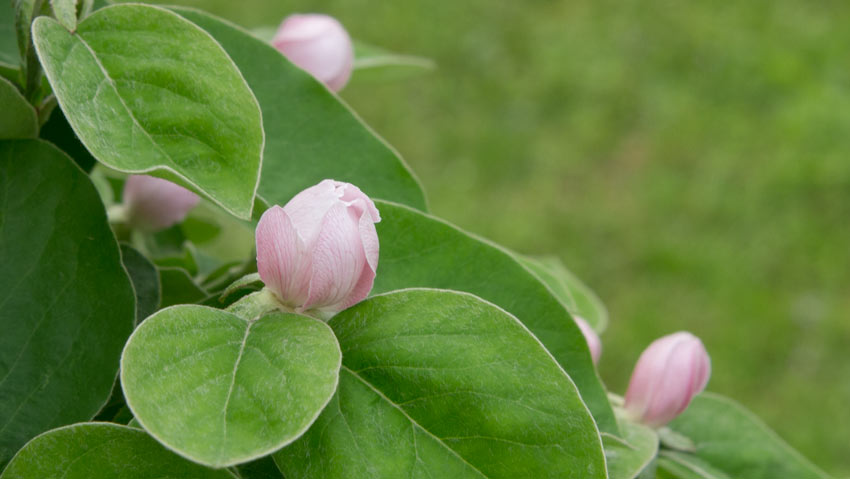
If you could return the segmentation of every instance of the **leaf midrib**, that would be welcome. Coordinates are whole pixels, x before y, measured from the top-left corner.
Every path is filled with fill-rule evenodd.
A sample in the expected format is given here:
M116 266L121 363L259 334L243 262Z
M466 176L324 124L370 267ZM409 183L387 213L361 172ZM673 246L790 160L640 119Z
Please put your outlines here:
M395 403L376 387L349 368L343 364L340 369L346 371L365 385L381 398L404 415L412 425L420 429L431 437L458 459L484 478L489 479L489 477L469 462L440 438L424 427L415 420L401 407Z

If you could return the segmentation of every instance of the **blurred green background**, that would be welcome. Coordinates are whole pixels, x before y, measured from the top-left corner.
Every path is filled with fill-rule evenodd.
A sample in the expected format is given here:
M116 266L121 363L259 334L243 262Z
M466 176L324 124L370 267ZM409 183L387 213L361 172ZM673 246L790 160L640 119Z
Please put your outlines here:
M250 27L277 24L287 13L316 11L336 15L357 39L397 51L431 57L440 67L434 72L394 81L375 82L356 78L342 94L371 125L401 151L426 186L433 213L521 252L557 255L599 293L611 312L611 325L603 337L602 376L613 391L623 393L632 367L641 350L657 336L684 329L701 336L712 356L714 372L708 389L734 397L755 411L793 445L831 473L849 475L850 376L850 3L843 1L773 0L676 2L660 0L592 0L497 2L492 0L340 1L182 0Z

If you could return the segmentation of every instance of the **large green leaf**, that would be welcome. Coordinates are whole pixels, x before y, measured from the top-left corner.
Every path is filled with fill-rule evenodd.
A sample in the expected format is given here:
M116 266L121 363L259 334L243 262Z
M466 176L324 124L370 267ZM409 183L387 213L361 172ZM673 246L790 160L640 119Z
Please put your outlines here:
M133 287L121 263L118 245L108 225L104 208L91 181L68 157L51 145L40 140L0 141L0 332L0 464L4 463L29 439L50 428L91 419L108 399L116 376L121 348L132 329L135 316Z
M143 431L125 426L108 423L83 423L52 430L33 439L18 453L0 477L0 479L217 479L234 479L227 470L214 470L189 462L165 449Z
M428 287L467 291L498 305L517 317L537 336L576 383L583 398L603 431L618 434L616 422L605 392L594 368L585 339L565 307L545 284L509 252L491 243L473 236L441 220L400 205L379 201L377 205L383 220L376 225L381 245L380 263L373 292L377 293L410 287Z
M391 200L424 210L426 206L424 196L418 181L395 150L379 137L341 100L307 73L296 67L270 45L233 25L202 12L183 8L173 8L179 14L201 26L220 42L239 67L261 104L266 138L263 170L259 193L272 204L284 204L301 190L327 178L351 182L373 197Z
M761 479L791 478L798 479L822 479L828 476L787 444L754 415L737 403L720 395L704 393L695 398L687 410L670 424L671 429L691 439L696 444L696 451L692 454L680 452L672 453L667 456L692 472L707 469L699 466L703 463L734 478ZM714 477L719 475L711 474L705 477Z
M127 404L143 427L168 448L196 462L217 467L249 461L271 453L300 436L313 422L333 394L337 384L340 364L340 349L330 328L323 321L293 314L271 314L254 321L247 321L232 313L202 306L178 306L160 310L139 326L127 343L122 359L121 379Z
M630 422L622 422L621 427L623 439L606 433L602 433L602 438L610 479L623 479L652 478L654 470L652 466L658 452L659 440L657 434L650 428Z
M605 463L597 428L570 378L522 324L504 310L467 293L426 289L412 289L376 296L334 316L329 322L343 349L343 365L338 392L315 425L300 440L276 454L275 459L287 479L431 477L440 478L605 478Z
M236 67L218 43L196 25L163 8L128 4L103 8L87 17L72 35L55 20L42 16L33 23L33 37L38 54L57 99L71 126L93 156L106 165L124 172L146 172L177 180L198 190L232 213L246 219L250 217L260 172L263 142L262 118L257 101Z
M0 140L5 139L10 139L33 138L37 136L39 127L37 114L35 110L19 91L11 82L0 76L0 103L3 109L2 114L0 114Z

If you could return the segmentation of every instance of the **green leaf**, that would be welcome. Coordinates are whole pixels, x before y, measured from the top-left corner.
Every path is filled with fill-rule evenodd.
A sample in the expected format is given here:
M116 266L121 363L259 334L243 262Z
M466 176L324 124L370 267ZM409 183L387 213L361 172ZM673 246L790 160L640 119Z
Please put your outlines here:
M121 262L118 245L108 225L104 208L91 181L68 157L47 142L35 140L0 141L0 294L0 458L0 466L29 439L50 428L91 419L108 399L116 376L121 348L132 329L135 316L133 288Z
M564 306L547 286L517 260L513 254L487 241L473 236L441 220L400 205L377 201L382 221L376 225L381 245L380 262L373 292L377 293L411 287L432 287L470 292L503 308L518 318L538 337L575 382L602 431L619 434L613 412L593 364L583 335Z
M20 55L17 43L15 24L15 20L16 16L13 2L8 0L0 1L0 64L10 68L18 68L20 64Z
M122 359L121 379L128 405L142 426L168 448L193 461L216 467L228 466L258 458L275 451L300 436L313 422L332 396L338 382L340 351L331 329L321 321L300 315L275 313L249 323L232 313L202 306L178 306L159 311L139 326L127 343Z
M570 312L585 319L596 331L602 333L608 326L608 311L597 295L576 276L566 268L558 258L553 257L533 258L520 256L520 260L530 269L536 273L552 290L556 295L567 307Z
M426 206L424 195L418 181L396 151L367 126L345 103L307 73L293 65L272 46L231 24L199 11L183 8L173 8L176 12L205 29L221 43L239 67L261 104L266 138L263 170L259 193L272 204L284 204L300 191L327 178L354 183L373 198L383 198L424 210Z
M669 425L672 430L691 439L696 444L696 452L692 454L677 452L667 455L680 463L706 464L734 478L760 479L791 478L798 479L818 479L829 477L781 439L753 414L734 401L716 394L704 393L695 398L686 411Z
M238 466L236 468L241 479L284 479L271 456L266 456L266 457Z
M652 429L635 423L624 422L619 426L623 434L623 439L606 433L602 433L602 440L605 451L606 460L610 479L633 479L641 477L651 477L653 461L657 455L659 442L658 437Z
M41 16L33 24L34 40L38 54L57 99L71 126L93 156L106 165L122 172L153 174L177 181L199 191L236 216L249 219L259 178L263 141L262 119L258 104L247 84L224 50L202 29L166 9L151 6L127 4L101 8L80 23L73 35L53 19Z
M77 0L50 0L54 15L61 25L73 33L76 28L77 22Z
M570 378L522 324L504 310L467 293L416 288L376 296L336 315L329 321L343 349L343 363L338 393L305 437L276 454L275 460L286 478L418 477L483 478L551 477L591 479L607 477L598 430Z
M679 479L734 479L723 472L718 470L698 457L691 454L683 453L676 451L662 450L657 461L658 466L657 473L658 479L672 478Z
M181 268L167 267L162 268L158 268L161 287L161 295L160 306L165 307L182 304L190 304L199 302L210 294L196 283L186 270Z
M2 105L3 110L0 116L0 140L5 139L10 139L33 138L37 136L39 128L38 117L36 111L13 84L5 78L0 77L0 105Z
M148 479L152 478L209 479L233 479L232 475L224 470L213 470L192 463L166 450L143 431L125 426L107 423L82 423L55 429L39 436L27 444L15 457L0 477L0 479Z
M158 309L161 296L161 288L157 268L145 256L127 244L121 244L122 261L131 279L136 296L136 317L138 322L142 321Z
M435 62L428 58L392 52L383 48L357 41L354 46L355 50L355 59L353 65L354 70L351 82L372 81L386 81L406 78L435 70L437 66Z

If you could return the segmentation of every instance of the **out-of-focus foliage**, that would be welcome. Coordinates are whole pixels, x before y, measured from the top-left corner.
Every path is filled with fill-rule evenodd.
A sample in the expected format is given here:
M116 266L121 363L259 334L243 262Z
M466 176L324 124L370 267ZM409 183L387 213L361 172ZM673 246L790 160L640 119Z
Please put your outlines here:
M402 153L427 186L432 212L522 252L556 254L600 295L610 311L611 327L603 337L602 373L612 390L623 391L632 365L642 348L657 336L686 328L702 337L712 355L716 372L708 389L735 396L815 462L840 475L850 473L844 431L833 425L850 423L850 366L846 352L850 337L850 159L850 92L846 46L850 40L850 5L840 1L754 0L747 2L691 2L586 0L513 2L426 0L399 2L333 1L181 0L249 26L266 25L295 11L319 11L339 16L357 39L436 60L437 70L399 82L354 82L341 94Z

